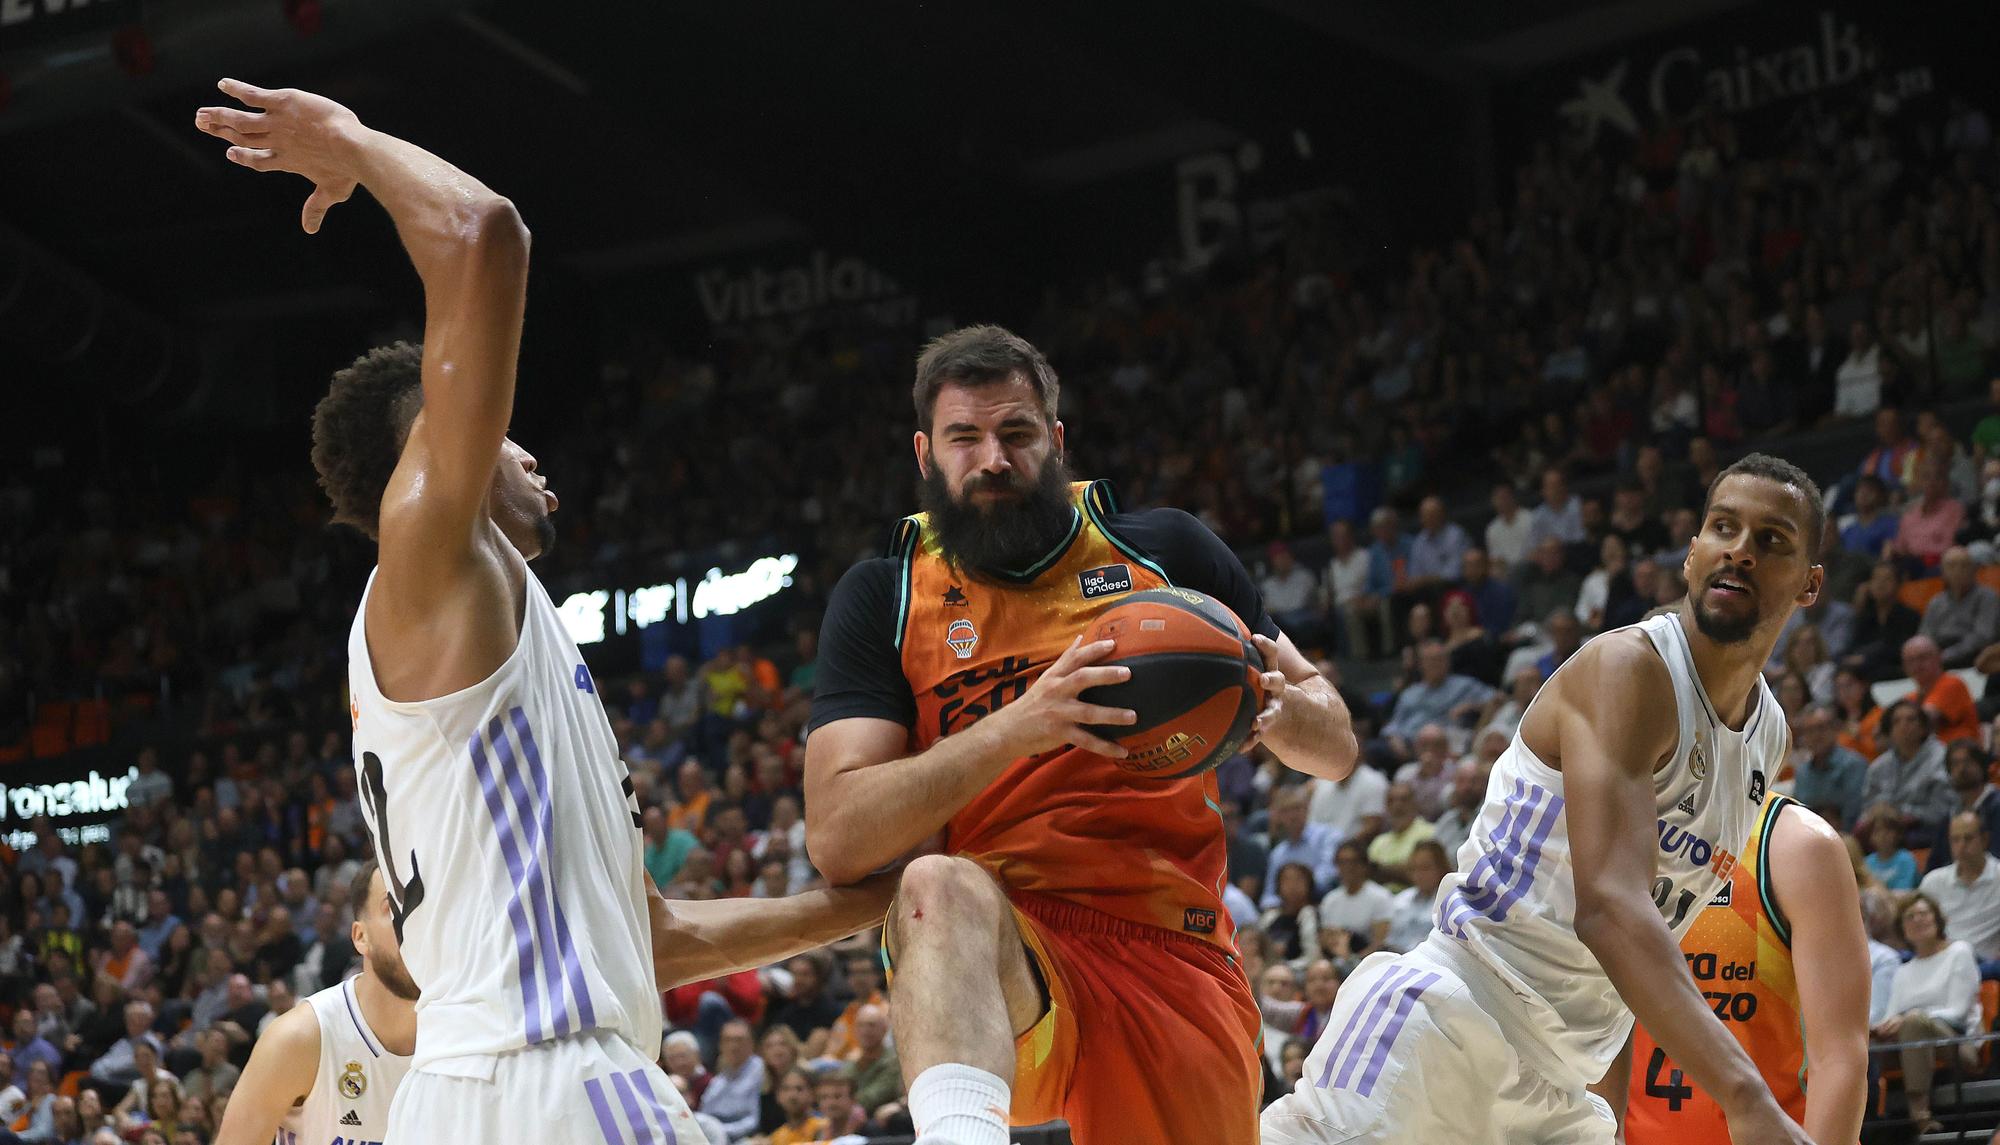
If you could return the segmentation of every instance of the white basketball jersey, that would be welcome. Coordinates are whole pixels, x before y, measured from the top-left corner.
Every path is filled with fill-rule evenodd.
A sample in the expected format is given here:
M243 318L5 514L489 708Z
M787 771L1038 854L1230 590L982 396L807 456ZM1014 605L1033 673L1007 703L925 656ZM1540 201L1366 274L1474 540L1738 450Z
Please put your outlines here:
M650 1061L662 1042L662 1011L654 974L636 798L590 674L541 583L530 570L526 577L524 616L515 651L488 679L444 697L416 703L390 702L378 690L366 636L366 592L351 629L349 648L355 759L364 813L390 894L405 963L420 991L415 1069L446 1058L499 1054L598 1028L617 1032Z
M275 1145L380 1145L386 1139L391 1102L412 1060L389 1052L366 1024L350 978L306 999L317 1019L320 1033L319 1063L312 1087L303 1103L287 1112L276 1134Z
M1557 1059L1588 1081L1600 1078L1622 1047L1634 1020L1596 958L1575 934L1575 895L1564 805L1564 776L1535 757L1517 733L1492 770L1484 806L1436 900L1437 929L1429 940L1455 961L1473 961L1499 977L1526 1005L1522 1011L1492 1015L1516 1030L1538 1036ZM1667 614L1638 624L1669 668L1680 738L1672 760L1655 774L1658 854L1651 895L1677 940L1725 884L1786 749L1787 723L1775 698L1760 678L1741 733L1725 727L1701 686L1679 617Z

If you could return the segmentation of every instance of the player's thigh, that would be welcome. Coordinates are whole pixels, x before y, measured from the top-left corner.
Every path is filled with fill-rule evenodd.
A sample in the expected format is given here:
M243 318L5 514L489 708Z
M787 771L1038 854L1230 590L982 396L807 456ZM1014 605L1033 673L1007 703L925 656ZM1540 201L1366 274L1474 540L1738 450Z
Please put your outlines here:
M939 958L950 964L993 961L1013 1032L1019 1037L1046 1014L1048 998L1044 982L1034 963L1012 905L996 880L975 862L955 856L929 855L913 860L905 870L884 927L885 964L891 976L910 967L910 958ZM952 998L911 999L918 1006L949 1006ZM977 988L977 984L955 979L953 990ZM930 935L918 935L921 927L935 928Z
M459 1077L417 1072L407 1076L391 1108L390 1136L393 1141L533 1141L538 1145L643 1145L650 1142L700 1143L704 1138L690 1111L662 1070L616 1036L596 1032L529 1048L494 1059L490 1077Z
M1221 951L1203 944L1089 936L1072 943L1059 942L1066 996L1077 1032L1077 1066L1062 1110L1079 1145L1133 1141L1200 1141L1214 1145L1255 1145L1263 1075L1255 1043L1261 1023L1243 975Z

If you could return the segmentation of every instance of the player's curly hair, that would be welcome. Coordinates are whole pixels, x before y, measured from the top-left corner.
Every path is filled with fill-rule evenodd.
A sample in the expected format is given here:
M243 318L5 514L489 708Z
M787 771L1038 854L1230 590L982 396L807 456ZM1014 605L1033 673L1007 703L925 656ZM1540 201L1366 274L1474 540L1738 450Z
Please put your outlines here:
M334 375L328 392L317 404L313 417L312 461L320 483L333 505L335 522L353 526L372 538L377 538L381 501L416 416L422 406L421 373L422 344L400 341L370 351Z

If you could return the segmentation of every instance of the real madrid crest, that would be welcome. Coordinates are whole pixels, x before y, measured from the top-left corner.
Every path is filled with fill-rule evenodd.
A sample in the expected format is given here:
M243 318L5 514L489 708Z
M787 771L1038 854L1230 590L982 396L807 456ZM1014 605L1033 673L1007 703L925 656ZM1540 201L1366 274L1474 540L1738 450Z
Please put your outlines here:
M1689 767L1692 774L1698 781L1705 780L1708 774L1708 762L1702 737L1697 737L1696 741L1690 752L1689 761Z
M338 1081L339 1092L348 1100L358 1100L366 1093L367 1083L360 1061L350 1060L344 1066Z

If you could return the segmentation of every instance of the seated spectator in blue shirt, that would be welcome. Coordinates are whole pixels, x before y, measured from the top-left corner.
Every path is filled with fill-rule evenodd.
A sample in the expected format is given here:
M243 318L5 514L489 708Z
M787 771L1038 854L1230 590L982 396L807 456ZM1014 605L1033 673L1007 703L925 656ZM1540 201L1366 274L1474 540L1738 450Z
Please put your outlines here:
M1856 480L1853 495L1855 513L1842 520L1839 528L1843 548L1874 558L1882 557L1886 544L1897 536L1899 524L1898 515L1887 508L1887 490L1883 481L1873 474L1865 474Z
M1919 879L1919 870L1913 853L1902 846L1906 823L1901 813L1891 806L1882 805L1870 813L1869 837L1872 850L1864 859L1864 864L1891 892L1904 892L1916 889Z
M1569 490L1562 469L1551 465L1542 475L1540 484L1542 501L1532 512L1529 539L1530 547L1552 537L1566 546L1585 542L1587 534L1583 520L1581 499Z
M1481 547L1466 548L1462 561L1463 588L1472 596L1480 626L1497 639L1504 637L1513 626L1517 600L1514 590L1505 581L1491 575L1488 555Z
M1429 639L1418 648L1419 680L1406 687L1397 698L1391 717L1384 726L1384 736L1398 760L1414 758L1411 744L1418 732L1427 724L1435 723L1448 727L1461 725L1466 716L1476 713L1494 694L1493 688L1467 676L1450 674L1450 653L1442 642Z
M1398 516L1393 508L1382 506L1373 511L1370 518L1370 530L1374 539L1369 546L1370 564L1368 586L1368 595L1385 599L1408 588L1408 563L1411 541L1400 533Z
M1410 539L1407 572L1411 588L1427 588L1459 581L1463 572L1463 561L1470 543L1463 529L1447 518L1443 500L1435 495L1424 498L1419 507L1420 530Z
M1278 873L1289 864L1300 864L1311 870L1316 886L1329 886L1338 876L1333 857L1340 839L1338 833L1326 825L1309 821L1307 813L1310 793L1309 784L1295 784L1274 791L1270 801L1268 875L1259 905L1266 910L1279 904Z
M1803 713L1798 724L1799 745L1809 754L1796 768L1793 797L1806 807L1820 813L1845 831L1854 831L1860 818L1868 761L1857 753L1839 745L1838 738L1843 726L1829 707L1815 704Z

